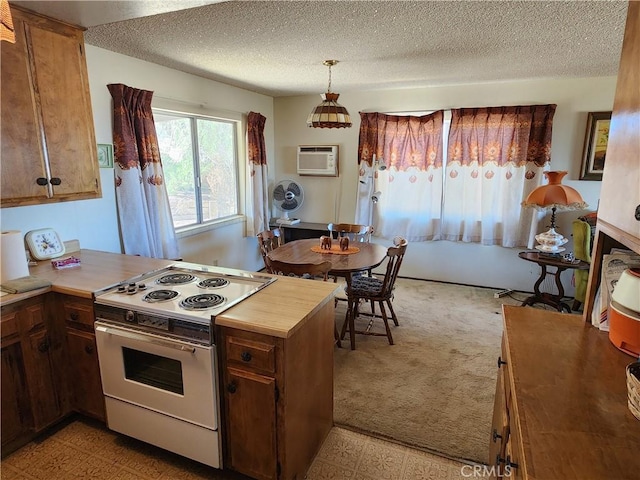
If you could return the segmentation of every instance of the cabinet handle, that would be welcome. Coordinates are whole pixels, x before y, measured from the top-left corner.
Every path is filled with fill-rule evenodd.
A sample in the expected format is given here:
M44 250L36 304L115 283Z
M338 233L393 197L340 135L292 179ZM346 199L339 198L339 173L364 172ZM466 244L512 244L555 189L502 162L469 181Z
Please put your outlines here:
M70 315L70 319L74 321L77 321L79 318L79 314L76 312L71 312Z
M93 354L94 350L94 349L93 345L85 345L85 347L84 349L87 354Z
M227 387L228 392L232 394L236 392L237 390L237 386L236 384L232 382L233 383L228 384Z
M60 185L62 183L60 178L56 177L52 177L54 178L51 178L50 183L55 186Z
M36 179L36 181L37 185L44 186L45 186L49 183L47 178L41 177L40 177Z
M635 210L635 219L639 221L640 221L640 205L638 205Z
M500 457L500 454L496 454L496 461L495 463L497 467L500 463L504 463L506 467L512 468L514 469L519 468L519 464L516 463L511 461L511 456L507 455L506 459Z
M517 468L520 466L516 463L511 461L511 458L508 454L506 460L505 465L508 467L513 468Z
M502 435L498 434L497 429L494 429L493 431L492 438L494 443L498 441L497 440L498 438L502 439Z
M497 362L498 368L502 367L501 366L501 365L505 365L508 363L504 361L501 358L501 356L499 356Z
M40 353L44 353L48 351L50 346L48 338L46 338L40 342L37 347L37 348Z
M245 362L250 362L252 358L252 355L248 352L245 351L241 353L241 359Z

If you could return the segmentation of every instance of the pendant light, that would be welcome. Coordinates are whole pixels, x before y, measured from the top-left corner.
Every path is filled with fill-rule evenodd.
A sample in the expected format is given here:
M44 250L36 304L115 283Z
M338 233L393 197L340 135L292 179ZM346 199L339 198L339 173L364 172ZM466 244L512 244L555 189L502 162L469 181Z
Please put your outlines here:
M329 67L329 80L327 94L321 94L322 102L312 110L307 119L307 126L316 128L343 128L352 126L350 115L346 108L337 103L340 94L331 92L331 67L337 64L338 60L325 60L322 64Z

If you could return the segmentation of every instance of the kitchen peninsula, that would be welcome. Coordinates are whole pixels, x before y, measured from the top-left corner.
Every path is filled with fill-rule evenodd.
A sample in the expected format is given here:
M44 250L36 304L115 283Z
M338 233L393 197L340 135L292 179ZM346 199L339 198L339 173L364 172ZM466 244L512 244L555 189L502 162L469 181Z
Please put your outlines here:
M279 276L276 281L215 317L215 331L224 467L243 473L257 479L302 478L331 427L333 420L333 333L335 284ZM93 298L95 292L140 274L163 268L176 262L87 250L72 253L82 261L79 268L54 270L49 262L42 262L30 270L30 274L51 281L51 287L2 297L2 441L3 455L16 449L72 412L76 411L105 421L104 403L93 329Z

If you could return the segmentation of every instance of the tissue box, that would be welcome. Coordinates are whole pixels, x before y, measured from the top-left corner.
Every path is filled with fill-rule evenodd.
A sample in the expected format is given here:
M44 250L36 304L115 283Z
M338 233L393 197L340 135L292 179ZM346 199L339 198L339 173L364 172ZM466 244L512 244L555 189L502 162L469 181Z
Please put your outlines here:
M54 269L61 269L72 268L81 266L81 261L77 258L72 256L61 259L52 260L51 263Z

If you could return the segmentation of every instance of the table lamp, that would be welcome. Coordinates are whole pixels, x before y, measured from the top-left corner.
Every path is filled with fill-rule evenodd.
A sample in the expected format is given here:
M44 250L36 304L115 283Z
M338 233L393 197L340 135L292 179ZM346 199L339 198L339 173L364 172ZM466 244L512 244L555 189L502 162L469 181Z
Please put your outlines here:
M579 193L573 188L562 184L562 178L569 172L565 171L549 171L544 173L548 180L548 184L539 186L531 192L522 204L525 207L533 207L542 210L552 210L550 229L547 232L541 233L535 236L538 243L535 248L540 251L552 254L557 254L565 250L562 246L569 241L556 231L556 225L555 220L556 210L578 210L587 208L588 206L584 201Z

